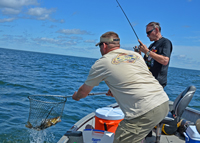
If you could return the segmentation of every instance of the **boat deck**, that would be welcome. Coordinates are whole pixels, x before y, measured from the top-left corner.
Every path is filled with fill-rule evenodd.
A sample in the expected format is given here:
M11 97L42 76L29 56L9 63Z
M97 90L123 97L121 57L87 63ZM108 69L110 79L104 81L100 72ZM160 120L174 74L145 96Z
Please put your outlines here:
M83 131L85 129L93 129L95 126L95 112L93 112L84 117L80 120L74 124L72 128L67 131ZM161 136L160 143L185 143L185 139L184 136L180 136L178 132L176 135L166 135L162 134ZM183 118L194 123L196 122L196 120L200 118L200 111L195 110L187 107L182 116ZM156 139L155 129L153 129L153 132L152 137L147 137L145 141L142 142L144 143L155 143ZM65 135L57 142L60 143L72 143L68 140L70 140L67 135L66 137ZM109 105L108 107L119 108L118 104L111 104L113 105ZM169 106L171 109L171 106L173 102L170 102Z
M179 134L175 135L166 135L162 134L161 136L160 143L185 143L185 141L184 137L180 136ZM156 139L156 135L154 130L152 136L153 137L147 137L145 141L142 143L155 143Z
M95 112L91 113L86 116L77 122L70 130L73 131L83 131L85 129L90 129L94 128L95 120L95 113L93 113ZM162 134L161 136L160 143L185 143L185 141L184 137L180 136L179 134L175 135L166 135ZM147 137L145 141L142 142L144 143L155 143L156 139L155 129L154 131L153 129L152 136L153 137ZM68 139L69 140L67 136L63 136L58 143L68 143Z
M185 143L185 141L184 137L180 136L178 135L180 134L174 135L166 135L162 134L161 136L160 143ZM146 140L143 141L143 143L155 143L156 139L155 129L154 131L153 129L152 136L153 137L147 137ZM67 136L63 136L59 141L58 143L68 143L69 139ZM78 131L80 131L85 128L94 128L91 125L87 124L78 129ZM93 124L95 121L94 122L95 118L93 118L93 119L89 121L89 122ZM93 116L92 114L91 114L86 117L87 118Z

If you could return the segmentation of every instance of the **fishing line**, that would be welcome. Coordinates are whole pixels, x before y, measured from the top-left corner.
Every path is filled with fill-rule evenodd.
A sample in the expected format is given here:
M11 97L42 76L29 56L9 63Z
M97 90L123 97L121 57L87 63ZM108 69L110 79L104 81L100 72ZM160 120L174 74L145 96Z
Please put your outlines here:
M132 29L135 34L135 36L137 37L138 41L139 39L134 29L127 16L119 3L118 0L116 0L119 6L127 19Z

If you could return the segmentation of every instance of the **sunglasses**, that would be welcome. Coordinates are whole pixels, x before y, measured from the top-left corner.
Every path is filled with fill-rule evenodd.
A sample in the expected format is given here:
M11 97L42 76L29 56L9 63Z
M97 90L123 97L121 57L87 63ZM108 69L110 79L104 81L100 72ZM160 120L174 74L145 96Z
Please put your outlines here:
M100 48L102 44L103 46L103 42L102 41L99 45Z
M145 33L148 35L152 33L151 32L156 28L153 28L153 29Z
M100 48L102 44L103 45L104 42L101 42L99 45ZM104 44L109 45L107 43Z

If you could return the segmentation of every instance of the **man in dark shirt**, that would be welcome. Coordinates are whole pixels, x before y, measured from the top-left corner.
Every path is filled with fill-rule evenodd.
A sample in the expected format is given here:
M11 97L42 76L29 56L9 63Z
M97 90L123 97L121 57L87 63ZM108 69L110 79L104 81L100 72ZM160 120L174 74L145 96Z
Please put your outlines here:
M171 41L166 38L162 37L161 32L161 28L159 23L155 22L150 22L146 27L146 31L147 37L151 40L149 41L154 41L149 47L148 49L146 45L145 45L139 40L138 40L140 44L140 51L139 49L140 55L142 51L145 55L144 54L144 59L149 69L153 75L159 82L162 86L164 88L167 84L167 76L169 63L172 50L172 45ZM151 137L152 136L152 132L150 132L147 136L147 137Z
M172 50L172 45L171 41L166 38L162 37L161 32L161 28L159 23L155 22L151 22L146 26L146 30L147 36L150 40L151 41L155 41L149 47L148 49L146 45L145 45L139 40L138 40L140 43L140 52L142 52L146 55L144 55L144 59L149 69L152 73L153 75L159 82L163 87L163 88L166 86L167 82L167 75L170 58L170 57Z

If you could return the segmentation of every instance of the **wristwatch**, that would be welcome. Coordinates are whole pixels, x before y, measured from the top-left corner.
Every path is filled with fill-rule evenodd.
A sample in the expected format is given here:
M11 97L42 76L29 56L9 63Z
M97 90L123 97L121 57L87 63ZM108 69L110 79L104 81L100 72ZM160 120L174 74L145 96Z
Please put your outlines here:
M146 54L147 58L148 57L150 53L150 49Z

